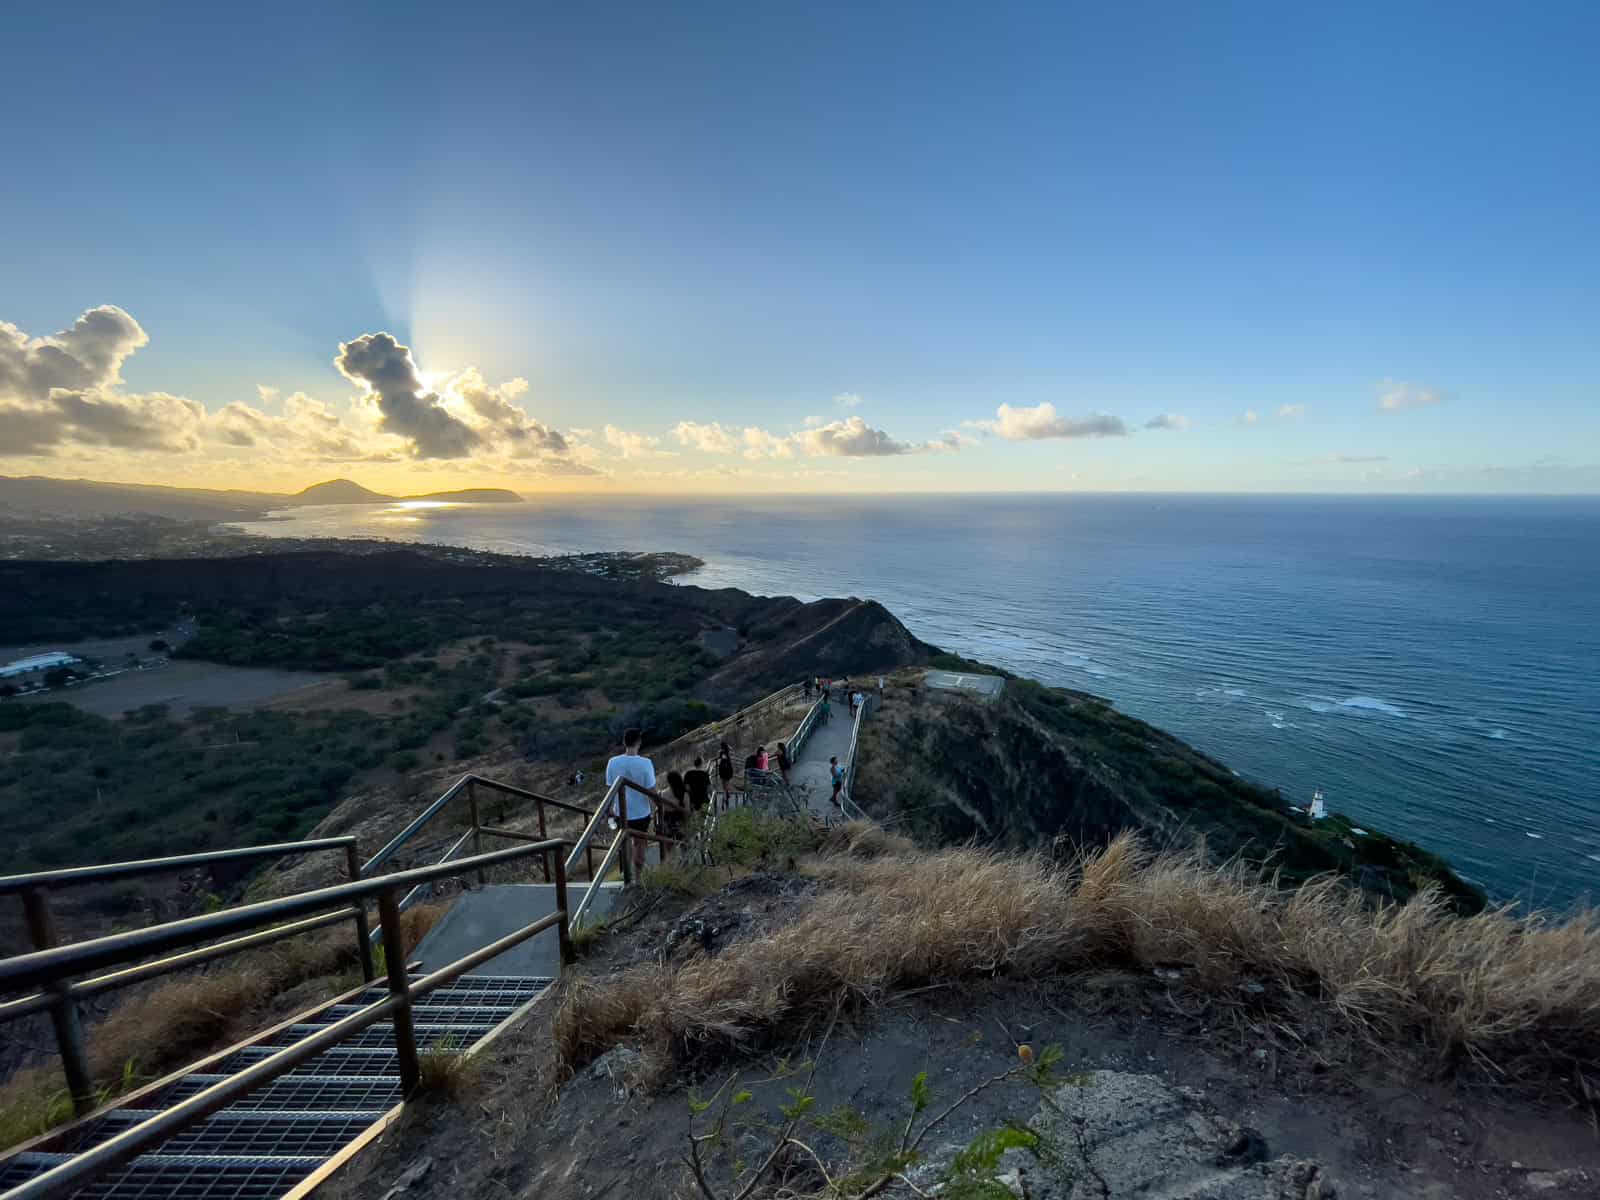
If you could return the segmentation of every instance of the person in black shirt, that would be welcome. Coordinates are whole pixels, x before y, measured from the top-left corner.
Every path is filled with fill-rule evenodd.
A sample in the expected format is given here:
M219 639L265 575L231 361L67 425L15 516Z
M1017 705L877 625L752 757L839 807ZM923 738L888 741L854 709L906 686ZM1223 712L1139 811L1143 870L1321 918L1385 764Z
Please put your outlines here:
M710 805L711 776L704 768L702 758L697 756L692 769L685 773L684 780L692 808L696 811L706 809Z
M777 746L776 760L778 769L785 783L788 783L791 760L786 742L779 742Z
M731 802L731 784L735 771L732 756L731 747L724 741L720 747L717 764L717 773L721 786L724 808Z

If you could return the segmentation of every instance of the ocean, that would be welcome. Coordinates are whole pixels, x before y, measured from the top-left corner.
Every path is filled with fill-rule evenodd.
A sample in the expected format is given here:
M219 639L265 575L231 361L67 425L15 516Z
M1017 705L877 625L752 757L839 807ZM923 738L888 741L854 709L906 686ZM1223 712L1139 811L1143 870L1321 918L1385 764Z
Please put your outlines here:
M922 639L1041 681L1098 693L1300 804L1321 788L1331 808L1438 852L1497 898L1563 910L1600 886L1600 497L1352 497L1091 495L702 498L560 496L517 505L335 506L295 510L243 528L284 536L380 536L529 554L668 549L701 556L707 566L679 583L802 597L853 595L880 600Z

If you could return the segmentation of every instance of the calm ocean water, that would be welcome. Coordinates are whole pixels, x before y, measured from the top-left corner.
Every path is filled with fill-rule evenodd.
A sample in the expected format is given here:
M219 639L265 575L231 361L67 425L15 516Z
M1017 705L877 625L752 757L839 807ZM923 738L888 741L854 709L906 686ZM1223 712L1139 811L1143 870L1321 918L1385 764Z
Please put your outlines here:
M796 596L852 595L879 599L923 639L1047 682L1096 692L1300 803L1321 787L1333 808L1439 851L1497 896L1562 907L1600 888L1600 498L1420 498L1075 496L705 499L559 498L520 505L405 509L383 506L314 508L246 527L255 532L299 536L375 535L535 554L620 549L683 551L705 558L707 567L682 582Z

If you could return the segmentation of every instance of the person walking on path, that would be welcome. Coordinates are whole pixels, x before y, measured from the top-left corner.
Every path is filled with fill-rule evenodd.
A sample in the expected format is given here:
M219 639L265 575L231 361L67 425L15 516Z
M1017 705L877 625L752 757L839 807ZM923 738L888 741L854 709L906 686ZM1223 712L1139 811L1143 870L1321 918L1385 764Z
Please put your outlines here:
M758 746L755 757L755 769L764 772L768 770L770 761L769 756L764 746Z
M825 690L818 707L818 724L827 724L831 717L831 703Z
M679 850L683 849L682 843L686 842L688 831L688 819L690 812L688 785L684 775L675 769L668 771L667 786L677 805L676 809L663 809L660 821L662 835L680 842ZM667 848L663 847L663 859Z
M652 761L639 753L642 737L640 729L630 728L624 732L623 753L613 756L608 762L605 775L608 789L621 778L636 786L623 786L613 808L613 814L631 830L641 834L650 832L652 812L652 798L667 803L655 794L656 776ZM633 838L633 853L636 879L645 864L647 841L643 838Z
M786 742L778 742L776 756L777 766L785 784L789 783L789 774L792 763Z
M720 747L716 768L721 787L724 809L731 803L731 784L735 771L732 756L731 748L727 742L723 742Z
M838 758L834 756L829 759L830 778L832 785L831 800L834 805L842 809L841 797L844 778L844 773L838 762Z
M852 696L852 713L859 711L863 706L865 702L865 694L858 689Z
M711 796L711 775L704 769L702 757L696 756L692 769L685 773L684 780L688 792L690 804L694 811L701 811L709 807Z

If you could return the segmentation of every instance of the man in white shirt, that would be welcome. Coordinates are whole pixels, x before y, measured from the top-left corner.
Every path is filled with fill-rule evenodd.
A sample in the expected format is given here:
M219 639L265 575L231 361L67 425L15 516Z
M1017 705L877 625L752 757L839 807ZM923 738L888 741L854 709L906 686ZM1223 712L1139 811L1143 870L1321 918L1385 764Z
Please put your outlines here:
M626 821L627 827L640 833L648 833L651 827L652 805L651 801L656 783L655 769L651 760L639 754L642 735L638 728L628 728L624 734L623 753L613 756L608 762L605 776L608 789L620 778L624 778L646 791L624 786L618 801L624 805L625 819L614 802L611 814ZM647 840L634 837L632 847L636 880L645 863Z

